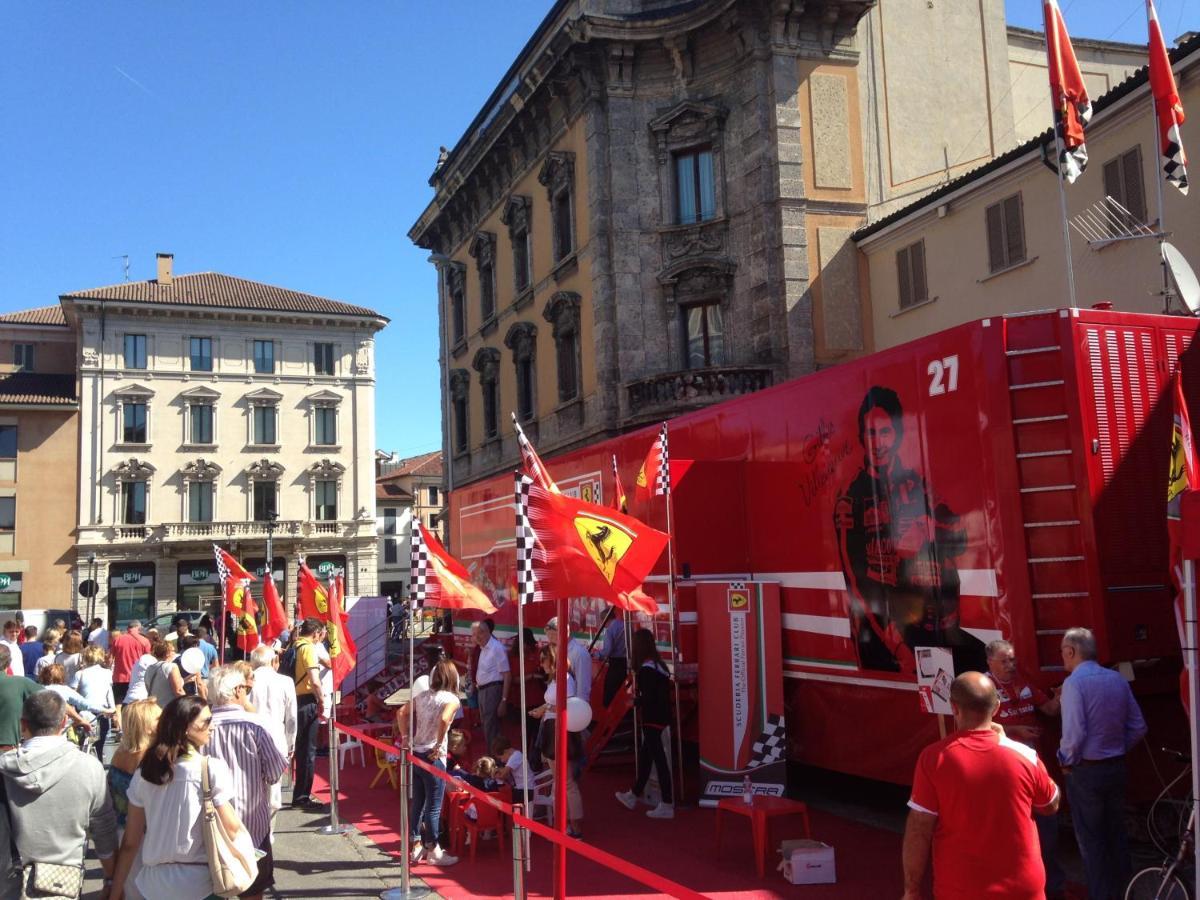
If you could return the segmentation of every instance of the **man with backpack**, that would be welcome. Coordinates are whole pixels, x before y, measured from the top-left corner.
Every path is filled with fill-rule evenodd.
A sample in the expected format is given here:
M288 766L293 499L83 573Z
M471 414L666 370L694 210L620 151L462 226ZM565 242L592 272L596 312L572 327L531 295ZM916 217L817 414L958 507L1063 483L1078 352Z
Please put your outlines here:
M319 803L310 796L315 766L319 723L328 716L321 678L327 656L321 646L326 636L326 624L314 617L302 620L296 644L284 654L280 671L294 679L297 699L295 756L296 770L292 803L293 808L323 808L324 804Z

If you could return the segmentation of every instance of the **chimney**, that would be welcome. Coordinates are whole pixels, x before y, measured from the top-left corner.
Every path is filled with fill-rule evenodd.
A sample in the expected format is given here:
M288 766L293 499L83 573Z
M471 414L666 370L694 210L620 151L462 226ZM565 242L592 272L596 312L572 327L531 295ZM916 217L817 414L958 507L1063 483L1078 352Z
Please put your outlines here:
M157 269L157 281L159 285L171 285L173 282L173 254L169 253L156 253Z

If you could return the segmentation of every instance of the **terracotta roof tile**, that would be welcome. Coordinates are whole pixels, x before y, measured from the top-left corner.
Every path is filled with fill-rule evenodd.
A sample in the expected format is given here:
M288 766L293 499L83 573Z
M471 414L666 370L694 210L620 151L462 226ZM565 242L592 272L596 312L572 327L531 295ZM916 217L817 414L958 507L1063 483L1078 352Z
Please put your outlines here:
M409 502L413 499L412 494L395 484L380 481L376 484L376 499Z
M0 406L6 405L29 404L71 406L76 405L76 378L74 374L57 374L26 372L15 372L0 376Z
M395 478L417 475L422 476L441 476L443 472L442 451L435 451L402 460L389 471L377 480L382 481Z
M382 315L370 309L284 288L213 272L176 275L170 284L161 284L156 280L128 282L64 294L63 299L102 299L166 305L187 305L285 312L343 315L385 319Z
M61 305L56 305L12 312L0 315L0 323L9 324L22 324L66 327L66 320Z

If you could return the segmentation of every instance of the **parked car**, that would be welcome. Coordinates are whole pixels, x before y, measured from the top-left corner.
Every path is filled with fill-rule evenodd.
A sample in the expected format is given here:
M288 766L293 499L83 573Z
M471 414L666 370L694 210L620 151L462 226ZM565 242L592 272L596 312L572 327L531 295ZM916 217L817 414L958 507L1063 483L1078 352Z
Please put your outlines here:
M186 617L189 622L189 628L194 631L205 614L204 611L186 610L177 611L159 614L143 623L142 633L146 633L152 628L156 629L164 636L172 630L172 624L178 617Z
M58 620L66 622L69 627L82 628L84 623L77 613L69 609L20 609L0 614L0 623L10 617L16 621L24 628L31 625L38 628L39 636L43 635L48 627Z

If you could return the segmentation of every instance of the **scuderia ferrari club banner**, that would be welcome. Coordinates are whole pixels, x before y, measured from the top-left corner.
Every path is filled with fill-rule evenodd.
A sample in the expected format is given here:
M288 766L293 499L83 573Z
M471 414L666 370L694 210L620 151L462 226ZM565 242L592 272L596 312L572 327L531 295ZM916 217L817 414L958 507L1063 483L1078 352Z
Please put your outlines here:
M779 585L769 582L715 582L697 584L699 639L700 741L702 805L713 806L719 799L742 795L746 775L750 777L755 794L783 797L786 787L786 749L781 647Z

